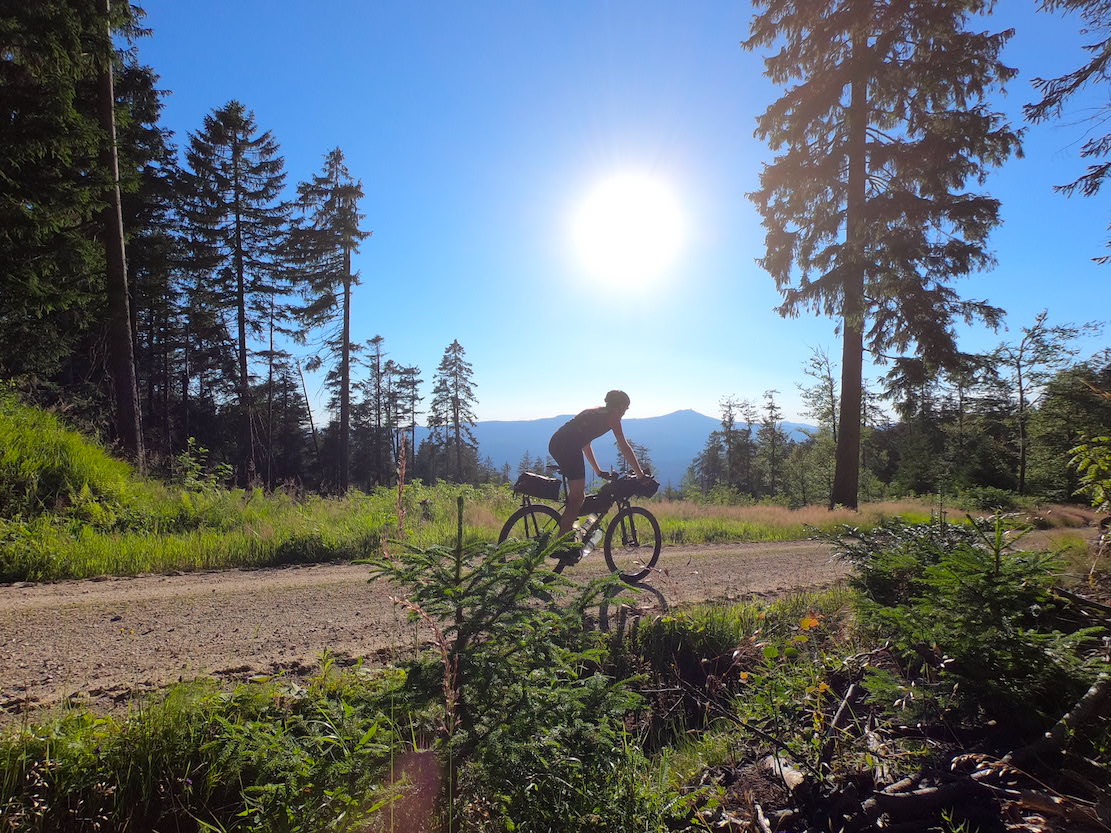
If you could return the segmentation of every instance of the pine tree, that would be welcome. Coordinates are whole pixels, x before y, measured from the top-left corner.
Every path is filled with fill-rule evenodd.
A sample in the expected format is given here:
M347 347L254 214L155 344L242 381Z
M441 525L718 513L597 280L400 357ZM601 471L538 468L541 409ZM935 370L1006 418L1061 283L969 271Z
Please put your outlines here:
M404 445L408 450L409 456L406 463L407 467L411 465L415 451L417 419L420 413L418 407L422 399L419 394L420 385L424 382L420 377L420 369L416 366L402 366L399 370L396 386L398 411L398 425L403 434L407 429L408 433L407 441Z
M476 401L472 379L472 367L465 359L465 351L456 339L447 347L435 375L428 424L437 438L439 445L451 454L454 460L456 482L464 482L464 448L477 452L477 443L473 435L472 428L476 420L472 409Z
M44 378L54 375L104 309L105 255L103 241L99 242L98 214L114 181L101 158L107 139L97 120L95 81L110 48L105 35L106 20L97 0L38 0L32 3L8 3L0 21L0 203L0 375ZM131 26L129 5L121 4L113 11L112 24L117 30Z
M351 288L359 283L358 277L352 270L351 260L361 241L371 234L359 228L363 216L357 208L363 194L361 183L351 177L341 150L337 147L326 155L322 172L298 187L297 207L303 214L291 229L290 252L296 275L293 281L301 286L304 304L294 309L294 315L308 330L323 329L322 347L332 359L338 360L339 461L338 488L343 493L350 487L351 335Z
M131 292L131 312L134 325L136 366L143 411L144 445L168 457L174 450L172 410L178 401L176 377L183 361L182 296L180 265L184 257L178 233L177 190L181 185L176 152L169 131L159 126L163 93L156 88L158 78L150 68L126 61L120 68L115 97L125 105L118 117L123 221L128 234L127 269Z
M798 81L758 119L757 133L779 154L761 173L761 189L751 195L767 228L765 266L785 299L778 312L789 317L808 309L840 318L843 340L840 412L835 483L830 503L858 506L863 352L865 341L877 359L889 348L913 348L935 363L946 364L956 355L952 322L956 318L997 324L1002 311L983 301L962 301L949 285L953 279L992 264L985 238L999 220L999 202L987 196L965 192L968 181L982 183L989 166L1000 164L1019 148L1019 134L981 103L986 93L1015 75L997 57L1012 32L994 34L966 31L968 17L990 9L990 0L938 0L928 3L880 0L833 0L825 4L790 0L759 0L746 48L777 44L780 51L764 60L769 78L780 84Z
M1041 0L1040 6L1042 10L1077 12L1083 20L1082 34L1093 36L1093 40L1083 47L1091 57L1075 70L1053 79L1035 78L1032 83L1042 96L1041 100L1024 106L1025 116L1033 123L1040 123L1061 115L1069 99L1090 84L1106 82L1111 76L1111 0ZM1071 183L1055 186L1054 190L1070 196L1078 191L1084 196L1096 195L1111 172L1111 132L1088 137L1080 150L1081 157L1091 161L1086 172ZM1109 106L1105 103L1085 118L1101 125L1106 122ZM1106 263L1111 256L1106 255L1094 259L1100 263Z
M280 199L285 179L283 158L270 131L258 132L254 114L234 99L204 118L202 131L189 134L189 145L185 154L188 170L185 179L189 192L184 211L198 267L207 271L212 300L218 311L235 313L236 387L239 407L241 483L250 479L256 466L249 356L248 334L261 334L272 297L281 290L280 267L275 255L282 251L286 240L289 206Z
M774 497L780 492L782 485L782 475L790 439L781 427L782 413L775 399L776 390L769 390L764 392L765 406L757 435L763 478L763 490L766 495Z

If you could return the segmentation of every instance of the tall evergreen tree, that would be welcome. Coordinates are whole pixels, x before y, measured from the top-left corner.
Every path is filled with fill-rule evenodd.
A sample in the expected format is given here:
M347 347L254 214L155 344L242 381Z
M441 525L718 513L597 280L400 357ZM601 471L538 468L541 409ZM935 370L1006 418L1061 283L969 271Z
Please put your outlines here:
M1077 93L1091 84L1106 83L1111 77L1111 0L1043 0L1039 5L1042 10L1072 12L1078 13L1083 21L1082 33L1090 37L1092 41L1083 47L1090 57L1077 69L1055 78L1035 78L1032 83L1041 95L1041 99L1024 107L1025 115L1031 122L1038 123L1060 116L1069 100ZM1078 191L1085 196L1092 196L1098 193L1111 171L1111 132L1101 132L1086 139L1080 150L1080 156L1090 162L1087 171L1072 182L1053 187L1058 191L1070 196ZM1102 106L1098 106L1087 118L1097 124L1105 124L1111 106L1105 102ZM1111 256L1105 255L1094 259L1100 263L1106 263Z
M105 254L97 219L113 180L101 157L107 138L97 119L95 80L110 51L105 33L106 21L96 0L38 0L32 3L7 3L0 17L0 199L0 375L26 375L40 379L54 375L103 308ZM118 29L130 25L128 4L121 4L113 12L112 25Z
M101 227L106 256L106 296L108 315L108 362L114 397L116 429L124 448L142 467L144 454L135 360L120 184L116 121L116 99L114 87L115 53L112 42L113 29L110 0L97 0L102 17L98 50L97 107L100 126L104 134L101 144L100 166L107 173L108 181L101 211Z
M878 359L888 348L912 348L936 362L947 363L956 353L952 323L955 318L997 323L1002 311L983 301L963 301L949 285L953 279L991 264L985 238L999 220L999 201L965 191L966 182L982 182L989 166L1000 164L1019 148L1019 134L982 103L985 94L1015 75L998 57L1011 32L993 34L967 31L968 17L990 10L990 0L833 0L817 3L800 0L758 0L746 49L776 44L780 50L765 59L767 74L777 84L795 83L759 117L757 133L779 154L762 172L760 189L752 195L767 230L764 266L774 278L784 300L778 311L788 317L809 309L839 318L843 338L840 412L835 481L830 503L858 506L863 352L865 343Z
M190 134L185 156L188 167L186 181L190 194L185 206L185 216L200 267L208 270L213 299L220 310L234 313L240 436L240 481L249 479L256 467L248 334L261 334L272 296L280 290L280 264L275 256L284 249L290 207L280 198L285 182L284 164L277 143L269 131L259 132L254 115L234 99L204 118L202 130Z
M447 347L435 374L428 425L437 437L441 447L448 451L455 463L455 482L464 482L464 448L477 452L477 444L472 429L476 419L472 409L476 401L472 376L472 366L466 361L464 349L456 339Z
M308 329L324 329L321 345L331 358L338 360L338 452L339 456L338 487L342 493L350 487L351 337L351 288L359 283L358 276L352 269L352 254L370 233L359 228L363 216L357 206L363 195L361 183L352 178L341 150L337 148L326 154L322 171L310 180L297 186L297 207L303 214L291 229L290 252L305 304L294 309L294 314Z

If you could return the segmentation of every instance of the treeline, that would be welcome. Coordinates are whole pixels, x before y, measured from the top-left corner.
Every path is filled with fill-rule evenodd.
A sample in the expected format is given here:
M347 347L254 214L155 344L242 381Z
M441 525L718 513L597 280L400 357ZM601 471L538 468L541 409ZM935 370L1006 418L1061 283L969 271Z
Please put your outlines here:
M1094 326L1050 325L1044 312L1014 341L1001 344L989 354L963 356L959 369L946 369L913 359L898 360L875 386L864 385L860 462L862 499L933 493L969 494L989 507L1010 503L1009 493L1058 501L1073 500L1082 483L1077 469L1069 464L1072 449L1111 427L1111 398L1101 392L1111 390L1111 348L1079 361L1076 337L1093 332ZM774 391L765 392L763 406L731 397L722 400L721 429L712 433L689 469L682 488L685 496L720 502L769 499L793 505L832 502L840 405L835 364L823 350L815 350L804 369L810 383L799 385L806 409L803 414L818 425L804 440L793 440L784 430Z
M64 406L72 420L118 439L130 456L155 468L182 452L192 436L213 461L231 462L241 483L283 483L338 490L394 483L403 467L410 477L488 480L500 475L480 462L472 434L474 390L463 347L452 341L434 375L431 400L423 402L421 368L389 356L381 335L361 344L351 336L352 299L361 281L351 259L371 233L359 205L365 195L339 147L324 152L321 166L290 189L278 141L247 106L235 99L215 108L182 140L159 123L164 94L154 70L141 64L134 49L142 13L125 2L110 10L105 0L44 0L4 13L0 129L0 261L5 264L0 281L0 375L37 400ZM302 370L324 370L333 420L315 426ZM126 251L123 297L112 297L113 256ZM431 437L415 450L417 420L426 415ZM304 369L288 348L293 343L307 356ZM106 90L113 107L99 107Z

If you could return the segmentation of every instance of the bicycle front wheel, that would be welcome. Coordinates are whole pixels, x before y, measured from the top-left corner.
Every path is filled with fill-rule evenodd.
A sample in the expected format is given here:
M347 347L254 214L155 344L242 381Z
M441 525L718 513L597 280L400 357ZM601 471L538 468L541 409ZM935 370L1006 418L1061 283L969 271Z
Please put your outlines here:
M510 538L521 540L533 540L546 533L552 538L558 537L561 514L545 504L531 504L520 508L513 513L503 526L498 539L499 544ZM560 573L567 565L566 560L558 559L552 568L554 572Z
M658 561L662 545L662 535L658 521L648 510L638 506L631 506L619 511L607 529L604 541L604 553L607 564L611 570L620 574L625 582L637 582L647 576Z

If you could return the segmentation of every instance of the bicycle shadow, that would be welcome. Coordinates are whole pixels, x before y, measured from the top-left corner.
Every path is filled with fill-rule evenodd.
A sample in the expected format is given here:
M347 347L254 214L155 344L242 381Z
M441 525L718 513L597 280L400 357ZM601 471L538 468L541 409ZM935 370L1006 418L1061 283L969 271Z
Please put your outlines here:
M609 632L611 628L611 620L615 618L614 629L620 633L626 629L630 618L637 620L645 616L654 616L666 614L670 608L668 601L662 592L651 584L640 582L627 582L609 589L599 606L598 629L604 632Z

